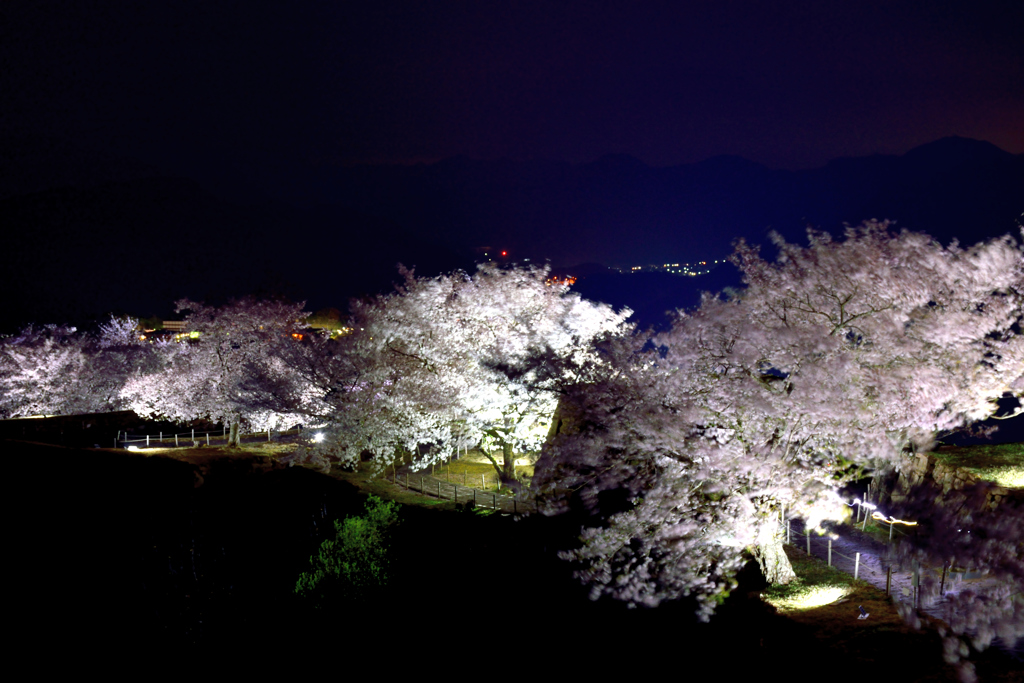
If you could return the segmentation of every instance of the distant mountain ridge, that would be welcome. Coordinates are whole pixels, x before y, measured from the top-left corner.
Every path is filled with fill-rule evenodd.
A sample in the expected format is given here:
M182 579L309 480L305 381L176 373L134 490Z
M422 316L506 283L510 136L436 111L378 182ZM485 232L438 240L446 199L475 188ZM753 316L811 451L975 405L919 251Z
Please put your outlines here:
M792 239L801 239L808 226L833 232L871 218L896 220L901 227L928 232L946 243L955 236L967 243L1013 230L1015 218L1024 210L1024 155L1012 155L987 142L951 136L916 148L905 154L836 159L820 168L800 171L773 170L740 157L723 156L692 164L655 168L626 155L608 155L590 163L483 161L455 158L427 165L401 166L358 166L323 172L300 202L338 204L392 220L440 241L453 244L487 243L508 248L521 257L548 258L557 263L592 261L617 264L699 260L724 256L737 236L761 242L772 228Z
M899 227L927 232L945 243L956 237L965 244L1019 230L1016 222L1024 211L1024 155L1008 153L984 141L947 137L903 154L837 159L820 168L798 171L773 170L740 157L719 156L698 163L655 168L627 155L609 155L584 165L552 161L479 161L460 156L431 164L309 169L290 178L279 193L253 191L260 201L227 200L193 180L170 177L138 161L84 151L61 141L31 140L0 144L0 223L9 237L0 282L7 296L0 332L26 322L81 322L114 311L146 315L163 312L180 296L220 299L257 292L310 300L310 307L343 306L348 297L389 290L399 261L425 275L458 268L471 269L482 245L509 251L508 260L571 266L584 263L635 265L715 259L728 255L737 237L764 245L769 229L802 241L808 226L838 234L844 222L855 224L869 218L894 219ZM649 318L675 306L691 305L699 289L716 289L729 283L724 272L685 284L651 279L631 281L629 293L616 278L595 273L576 286L596 298L642 310L638 298L655 288L662 292L649 300Z

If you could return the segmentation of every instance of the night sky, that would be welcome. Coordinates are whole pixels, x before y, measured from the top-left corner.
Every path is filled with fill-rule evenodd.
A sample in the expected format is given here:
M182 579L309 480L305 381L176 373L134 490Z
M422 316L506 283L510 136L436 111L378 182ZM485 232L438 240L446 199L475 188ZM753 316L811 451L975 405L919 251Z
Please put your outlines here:
M643 2L543 2L412 3L267 2L4 2L0 58L5 126L62 136L191 174L205 166L227 174L253 164L255 176L268 179L296 164L431 161L461 154L476 158L592 160L606 153L627 153L655 166L694 162L719 154L736 154L774 168L806 168L839 156L897 153L948 135L985 139L1012 153L1024 152L1024 5L1018 1Z
M678 167L730 154L778 172L820 168L835 158L898 154L951 135L985 141L1012 155L1024 154L1024 2L1004 1L565 2L414 2L4 2L0 7L0 199L8 201L55 188L163 177L195 180L196 191L242 207L277 200L306 211L326 203L355 213L282 217L255 240L238 226L253 220L235 213L221 235L215 227L197 227L207 244L268 241L285 225L297 226L339 251L357 235L394 231L389 243L423 242L416 254L440 267L464 262L474 248L494 243L562 263L663 258L653 244L677 239L664 259L724 257L731 237L785 223L778 210L734 214L710 209L681 218L659 197L633 245L604 251L576 247L630 230L634 206L623 199L621 220L606 224L530 192L497 194L485 211L458 197L439 208L415 198L451 181L447 176L420 186L403 177L365 189L361 174L365 164L430 164L453 157L531 167L529 182L502 177L502 187L528 187L549 176L571 189L584 181L521 163L590 164L603 158L635 160L644 168ZM130 219L93 210L98 203L123 205L127 201L63 196L35 203L77 217L84 203L99 217L83 227L32 225L24 202L3 211L41 239L14 249L65 249L59 230L78 234L75 254L101 259L124 241L156 249L126 226ZM929 218L907 208L900 216L862 215L856 211L817 215L802 205L792 215L833 229L842 219L908 218ZM295 295L316 298L313 281L291 274ZM684 248L685 238L713 232L725 241ZM492 227L517 211L523 224L546 226L535 236L513 222ZM572 201L585 205L611 181L605 178ZM548 237L559 220L570 227L562 244ZM1004 212L992 218L996 233L1009 226ZM82 233L110 242L92 250ZM316 303L336 303L351 287ZM377 253L376 245L359 241L359 251ZM726 192L719 206L742 204ZM181 188L176 203L195 205ZM164 237L172 242L175 225L166 224ZM441 243L445 253L422 256ZM463 182L463 197L476 191Z

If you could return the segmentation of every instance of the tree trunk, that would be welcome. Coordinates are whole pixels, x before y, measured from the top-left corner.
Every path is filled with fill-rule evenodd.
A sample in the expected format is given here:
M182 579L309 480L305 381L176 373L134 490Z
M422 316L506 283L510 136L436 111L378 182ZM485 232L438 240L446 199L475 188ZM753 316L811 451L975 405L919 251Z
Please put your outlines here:
M229 429L229 431L227 447L240 447L240 427L238 418L232 418Z
M490 461L497 473L499 479L501 483L517 491L520 483L516 477L515 468L515 460L511 443L501 441L502 451L502 461L501 463L481 445L481 450Z
M511 443L503 442L502 446L503 456L503 465L501 475L502 482L516 481L515 460Z
M773 531L762 535L752 548L750 549L768 583L774 585L781 585L786 584L796 578L791 564L784 550L782 532L773 526Z

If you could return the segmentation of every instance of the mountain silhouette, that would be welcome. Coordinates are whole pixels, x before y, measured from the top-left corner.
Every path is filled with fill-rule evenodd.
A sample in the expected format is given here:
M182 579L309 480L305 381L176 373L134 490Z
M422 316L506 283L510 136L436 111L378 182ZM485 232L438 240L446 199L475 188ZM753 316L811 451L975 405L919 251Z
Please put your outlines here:
M737 238L764 245L773 229L792 241L804 241L808 227L841 235L845 225L875 218L895 220L895 228L927 232L945 244L954 239L966 244L1020 230L1016 222L1024 210L1024 155L1008 153L987 142L950 136L902 154L835 159L822 167L797 171L775 170L736 156L719 156L697 163L655 168L625 154L611 154L583 165L543 160L477 160L459 156L430 164L310 168L281 185L303 192L252 190L258 201L226 200L191 179L167 177L141 162L81 149L60 140L28 138L0 143L0 224L6 228L8 255L0 280L7 296L0 332L26 322L88 322L111 312L169 315L173 301L183 296L214 301L254 293L308 300L310 308L344 307L347 298L391 290L399 261L424 276L472 266L489 248L508 251L508 262L550 263L562 272L582 276L576 288L592 297L632 308L650 324L669 309L696 305L701 290L714 291L736 283L731 265L703 279L653 275L629 281L599 268L569 272L581 263L626 266L723 259Z

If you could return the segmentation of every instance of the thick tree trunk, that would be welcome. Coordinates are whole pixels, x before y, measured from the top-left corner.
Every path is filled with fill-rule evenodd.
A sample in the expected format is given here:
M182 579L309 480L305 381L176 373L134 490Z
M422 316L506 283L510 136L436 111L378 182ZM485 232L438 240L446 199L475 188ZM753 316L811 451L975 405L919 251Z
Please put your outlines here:
M752 554L757 561L762 572L769 584L776 585L786 584L796 578L791 564L783 549L783 539L781 531L774 528L772 532L763 534L751 549Z
M232 418L229 429L228 441L227 446L230 447L240 447L240 427L238 418Z

